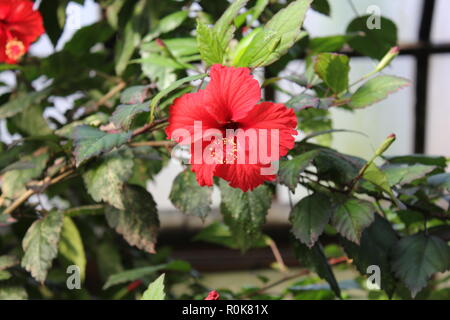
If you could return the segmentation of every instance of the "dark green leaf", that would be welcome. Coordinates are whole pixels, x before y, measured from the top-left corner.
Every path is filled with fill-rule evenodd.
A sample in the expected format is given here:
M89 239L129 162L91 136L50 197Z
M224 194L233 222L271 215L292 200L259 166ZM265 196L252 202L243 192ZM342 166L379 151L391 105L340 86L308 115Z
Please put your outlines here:
M295 235L295 237L310 248L313 247L316 242L323 231L325 226L330 219L333 209L330 201L327 196L319 193L314 194L306 197L296 204L292 210L290 216L290 220L292 224L291 232Z
M413 297L425 287L429 278L435 273L447 271L450 267L450 248L444 241L434 236L429 236L422 233L402 238L394 248L393 255L393 270L398 278L400 278L410 290Z
M322 53L317 56L314 68L319 77L325 82L327 86L331 89L337 94L347 91L349 78L348 78L350 69L349 62L349 58L345 55L334 54L328 53Z
M111 120L117 128L121 128L125 130L129 130L135 118L138 114L151 111L148 103L139 103L141 104L127 105L125 104L119 105L112 115Z
M76 147L74 152L76 160L76 165L78 166L89 159L93 157L112 150L113 148L118 147L126 143L131 137L131 132L117 133L108 133L87 125L83 125L76 127L73 131L74 142Z
M370 202L357 199L348 199L338 204L332 218L332 224L340 234L349 240L358 244L360 243L361 234L365 228L371 225L374 220L374 212L375 210Z
M349 105L353 108L363 108L378 102L388 97L388 95L410 85L410 82L407 80L399 77L391 76L378 76L363 84L352 96Z
M188 169L185 170L176 177L173 183L169 198L175 207L186 214L197 216L204 220L211 210L211 202L212 188L199 186L194 173Z
M291 191L294 192L298 184L300 175L311 163L314 159L320 152L320 150L313 150L304 153L289 160L282 160L280 163L280 169L278 173L278 178L280 183L288 186Z
M63 224L63 216L61 212L55 212L50 213L44 218L34 222L27 231L22 242L24 253L21 264L37 281L43 283L47 277L47 273L52 264L52 260L57 256L58 250L58 243L60 238L60 234Z
M141 187L132 185L125 185L122 192L122 202L124 206L125 210L119 210L113 207L108 207L105 211L108 224L124 237L129 244L137 247L150 253L155 253L155 249L156 237L159 226L159 221L157 213L156 205L151 194Z
M272 194L267 186L263 185L256 188L252 191L243 192L242 190L230 187L227 182L220 180L221 200L221 212L224 218L224 222L230 227L230 230L241 250L245 251L250 248L261 239L262 235L261 230L272 201Z

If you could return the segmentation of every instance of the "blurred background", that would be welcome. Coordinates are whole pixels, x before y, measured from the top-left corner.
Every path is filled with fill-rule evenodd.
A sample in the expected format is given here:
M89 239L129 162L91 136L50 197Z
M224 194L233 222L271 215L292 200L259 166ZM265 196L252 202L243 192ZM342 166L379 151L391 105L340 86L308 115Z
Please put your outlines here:
M344 34L348 23L358 15L362 15L378 10L380 14L394 21L398 27L399 43L402 53L384 72L404 77L411 80L413 85L393 95L374 106L351 113L338 108L331 110L335 129L344 128L366 133L362 135L350 133L337 133L333 135L332 146L342 152L365 158L370 157L377 146L391 133L397 134L397 141L388 152L391 156L413 153L450 156L450 0L353 0L329 0L332 14L328 17L311 10L308 12L304 27L312 37ZM264 273L270 277L269 265L274 259L269 249L254 249L245 255L208 244L190 241L202 225L200 220L182 215L173 207L168 198L173 179L182 169L181 164L173 160L148 186L158 205L162 226L159 242L161 246L168 245L174 247L174 256L188 260L199 270L221 272L234 272L234 281L237 287L259 280L239 271L257 270L258 275ZM78 29L98 21L100 17L100 8L91 0L86 0L84 4L71 3L67 8L67 21L63 35L55 49L46 34L29 50L32 55L44 57L63 47ZM290 250L283 250L288 241L288 227L286 223L289 213L290 197L294 202L305 194L301 189L290 195L287 188L280 187L277 193L277 202L272 206L265 232L275 239L287 265L295 262ZM371 70L377 63L369 58L354 57L351 61L351 83ZM46 109L46 116L56 117L72 105L74 98L54 98L54 105ZM304 72L304 64L300 59L290 63L280 75L300 74ZM222 281L227 281L226 285L231 288L230 277L220 277L213 273L207 276L209 287L220 287ZM302 88L291 82L282 80L279 87L294 93L300 93ZM0 125L1 140L9 142L16 138L8 135L3 119ZM0 80L14 87L11 74L7 71L0 73ZM343 271L337 275L342 280L354 278L353 274ZM290 98L278 92L275 97L278 102L285 102ZM192 10L198 10L204 0L191 4ZM205 224L219 217L218 213L209 216ZM216 209L219 202L217 191L214 201Z

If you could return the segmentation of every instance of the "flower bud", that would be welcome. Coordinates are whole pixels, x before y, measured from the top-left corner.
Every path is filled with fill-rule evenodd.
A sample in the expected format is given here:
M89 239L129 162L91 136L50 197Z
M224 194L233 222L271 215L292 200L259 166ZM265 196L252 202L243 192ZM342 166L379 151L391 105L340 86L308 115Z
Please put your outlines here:
M389 51L383 58L379 63L376 68L376 72L380 72L381 71L389 65L395 57L397 57L399 53L399 47L397 46L392 48Z
M394 134L390 134L382 144L377 150L375 154L377 156L381 156L392 144L396 139L396 135Z

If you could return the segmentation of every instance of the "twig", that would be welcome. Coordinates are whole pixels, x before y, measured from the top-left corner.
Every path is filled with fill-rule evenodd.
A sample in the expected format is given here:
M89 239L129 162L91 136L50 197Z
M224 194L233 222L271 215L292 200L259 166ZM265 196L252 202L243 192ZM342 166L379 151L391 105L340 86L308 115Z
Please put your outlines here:
M8 207L3 212L5 215L10 214L16 209L23 203L28 200L31 196L37 193L42 192L42 188L41 190L33 189L29 189L25 192L18 198ZM39 185L46 186L52 185L58 182L71 175L76 171L73 170L69 170L54 178L47 177L41 181L40 180Z
M167 122L168 119L166 118L162 118L164 119L155 120L152 122L145 125L144 126L133 131L132 136L133 137L134 137L149 131L157 126L158 125Z
M85 114L86 113L87 114L91 113L95 111L101 106L103 105L110 99L118 93L125 88L126 84L127 83L122 80L121 81L97 101L93 106L86 108Z
M285 273L289 271L288 267L286 265L278 248L276 244L272 239L268 239L267 242L275 258L281 272Z
M170 147L175 145L175 142L173 141L165 140L163 141L143 141L130 143L129 145L133 147L147 146L158 147Z

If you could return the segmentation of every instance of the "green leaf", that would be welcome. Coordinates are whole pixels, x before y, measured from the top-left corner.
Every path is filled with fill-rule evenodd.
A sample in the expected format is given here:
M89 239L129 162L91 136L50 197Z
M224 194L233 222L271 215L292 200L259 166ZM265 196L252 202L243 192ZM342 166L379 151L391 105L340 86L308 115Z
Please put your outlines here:
M186 214L197 216L204 220L211 210L211 204L212 188L199 186L194 173L189 170L183 170L175 179L173 183L169 198L175 207Z
M241 250L245 251L250 248L261 239L262 235L261 230L272 201L272 194L270 190L266 185L262 185L256 188L252 191L243 192L242 190L230 187L227 182L221 180L219 185L221 192L221 212L224 218L224 222L228 225L232 234Z
M24 157L21 161L26 161L31 163L33 167L23 169L15 170L11 170L7 172L3 175L2 184L1 188L2 188L3 197L10 198L16 198L26 191L26 184L32 180L39 177L43 172L46 167L47 162L49 158L49 153L43 153L38 155Z
M295 110L295 111L299 111L305 108L318 108L320 104L320 99L314 96L306 94L301 94L293 97L285 103L286 106Z
M340 234L349 240L358 244L360 243L361 234L365 228L372 224L374 220L374 209L371 203L366 201L352 198L344 201L338 204L332 218L332 224Z
M153 274L159 271L164 270L185 271L189 271L191 267L187 262L180 260L174 260L169 263L152 266L137 268L124 271L110 276L107 281L103 287L104 290L109 288L115 285L134 281L145 277Z
M132 185L124 185L122 193L122 202L124 206L124 210L120 210L113 207L107 207L105 214L110 227L114 228L130 245L135 246L150 253L155 253L155 247L157 231L159 227L159 221L157 213L156 205L151 194L141 187Z
M0 107L0 119L6 119L26 110L28 108L34 105L40 104L50 93L50 89L46 89L41 91L24 94L18 95L20 96L15 97L5 104Z
M56 46L61 35L66 21L66 7L70 0L63 0L58 2L50 1L43 1L39 6L39 10L42 15L45 30L53 45Z
M330 16L331 12L331 8L329 3L328 0L314 0L311 5L311 8L314 10L327 16Z
M387 177L388 181L391 186L400 184L401 185L410 183L415 180L423 178L437 168L434 166L422 165L418 164L418 165L407 166L403 165L391 165L384 168L383 167L383 171Z
M276 61L283 55L299 40L306 35L301 29L306 13L310 5L312 0L297 0L292 2L285 8L275 14L264 27L265 30L270 30L278 34L281 38L277 47L273 53L265 60L264 65L268 65Z
M6 284L0 284L0 300L25 300L29 297L26 291L23 287Z
M413 297L425 287L429 278L434 274L438 272L444 272L450 269L450 248L445 242L435 236L431 236L422 233L402 238L394 248L392 256L393 260L393 270L398 278L400 278L410 290Z
M186 19L188 16L188 11L183 10L181 11L175 12L168 15L161 19L158 24L154 31L151 31L149 35L145 37L144 41L149 41L157 37L162 34L172 31L179 27Z
M322 53L317 56L314 67L316 72L321 79L325 82L325 84L337 94L347 91L348 87L349 78L348 78L350 69L349 60L348 56L344 55L328 53Z
M226 48L230 40L232 39L235 28L233 24L233 21L238 14L241 9L245 6L248 0L235 0L230 5L215 24L213 30L215 35L220 42L222 48Z
M76 165L78 166L89 159L93 157L109 151L126 143L131 137L131 132L117 133L108 133L87 125L83 125L76 127L73 131L74 142L76 147L74 152L76 160Z
M78 126L83 125L87 125L97 127L108 122L109 120L109 115L106 114L102 112L98 112L98 113L93 114L83 119L74 121L66 125L55 131L55 134L59 136L64 137L68 139L72 137L73 135L73 130Z
M389 50L397 44L397 28L394 22L384 17L380 17L380 28L375 28L369 29L368 25L373 19L378 17L366 15L364 16L358 17L351 21L346 31L348 35L354 35L349 41L349 45L355 50L364 55L376 59L381 60Z
M450 173L443 173L439 174L428 177L428 184L433 187L436 188L441 188L445 189L450 190Z
M368 81L358 88L356 92L352 96L350 101L349 106L353 108L363 108L369 106L387 98L389 94L391 94L401 89L410 85L410 82L407 80L399 77L393 76L386 76L378 76Z
M99 43L104 43L114 35L114 30L105 21L101 21L81 28L76 32L70 40L65 45L63 50L67 51L76 56L82 56L90 52L91 48L95 45Z
M151 120L153 120L153 116L155 107L156 107L162 98L181 86L186 83L197 80L205 78L208 74L199 74L180 79L174 82L169 86L163 90L159 92L156 96L153 97L150 104L151 116L150 115Z
M198 49L200 53L201 57L206 63L208 65L219 64L223 63L225 51L220 40L214 30L199 20L197 22L197 37Z
M148 103L139 103L141 104L127 105L123 104L118 106L112 115L111 120L117 128L121 128L125 130L129 130L135 118L138 114L150 111Z
M242 39L236 49L232 63L233 66L242 67L247 67L252 68L265 66L268 59L278 46L281 40L281 36L277 33L271 30L266 30L262 28L258 28L253 31Z
M315 194L305 197L295 205L290 214L290 220L292 224L291 232L295 235L295 237L310 248L314 246L319 237L322 233L326 224L329 222L333 209L328 197L319 193L315 193Z
M391 188L388 180L385 174L373 163L371 163L365 171L363 177L366 180L370 182L388 194L392 197L394 197L394 194Z
M27 231L22 242L24 253L21 264L37 281L43 283L47 277L47 273L52 264L52 260L57 256L58 250L58 243L60 238L60 234L63 224L63 214L57 211L53 211L43 218L34 222Z
M326 52L335 52L341 50L342 48L350 37L343 35L338 35L334 36L319 37L311 39L309 44L309 48L311 51L310 55L315 55L319 53Z
M59 249L59 254L66 259L71 263L79 267L80 271L80 275L82 280L85 278L85 274L86 266L87 262L84 248L82 239L80 234L76 225L71 218L65 216L60 236Z
M143 103L146 98L147 98L150 87L146 85L140 85L138 86L134 86L126 88L121 94L120 99L121 103L124 104L134 105Z
M389 163L394 164L402 163L409 164L418 164L431 165L439 167L443 169L447 168L447 161L445 157L441 156L435 156L419 154L414 154L410 155L390 157L388 156L384 157L388 160Z
M313 150L304 153L289 160L284 160L280 162L280 169L278 173L278 178L280 183L288 186L291 191L294 192L297 186L299 181L300 175L312 162L316 156L320 153L320 150Z
M231 233L230 228L225 224L221 222L213 222L206 227L202 229L199 233L197 233L193 239L195 241L205 241L203 242L218 244L228 248L239 249L239 245L236 240ZM253 246L256 247L267 247L266 237L263 236L260 241L254 243Z
M142 297L141 300L165 300L165 289L164 284L165 274L162 274L162 275L149 285L148 289L144 292Z
M19 262L18 258L16 256L12 255L2 255L4 256L0 256L0 271L2 271L14 266L18 264Z
M301 243L295 240L294 245L295 254L301 265L316 272L320 278L325 279L329 284L332 290L333 290L337 297L340 297L341 295L339 286L332 269L328 262L327 258L324 253L322 245L318 241L311 249Z
M397 244L398 240L397 236L391 225L387 220L376 214L374 222L367 228L362 233L360 244L359 246L348 240L342 239L344 249L362 275L367 275L367 268L372 265L377 265L381 271L381 288L387 292L390 297L395 292L396 281L391 269L390 253L393 247Z

